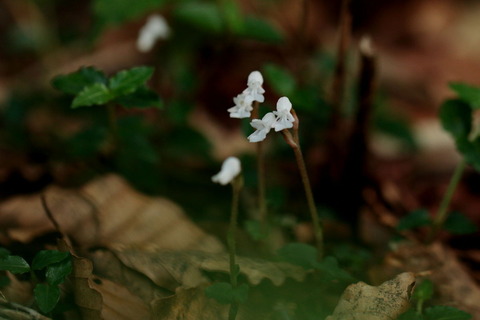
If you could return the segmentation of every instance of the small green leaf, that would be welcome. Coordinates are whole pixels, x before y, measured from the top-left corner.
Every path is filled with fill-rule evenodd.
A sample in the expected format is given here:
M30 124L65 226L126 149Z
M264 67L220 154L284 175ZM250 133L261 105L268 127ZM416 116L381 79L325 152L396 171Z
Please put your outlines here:
M400 315L397 319L398 320L422 320L424 319L422 315L418 314L412 309L411 309L406 312Z
M472 119L471 110L468 105L464 102L460 100L447 100L441 105L439 116L444 129L448 131L452 135L455 140L462 139L467 139L471 131L472 127Z
M242 303L246 301L248 297L249 288L247 284L243 284L233 289L230 283L222 282L218 282L210 286L205 289L205 293L207 297L212 298L216 300L220 303L223 304Z
M302 267L306 269L310 269L313 268L317 261L317 250L315 247L302 243L289 243L277 251L277 256L282 260Z
M57 285L63 282L64 282L65 278L72 272L72 263L71 259L66 259L64 260L47 266L46 273L46 278L48 283L52 285Z
M355 280L349 273L339 267L338 262L335 258L331 256L327 256L320 262L315 262L315 268L320 271L322 278L326 281L337 280L347 282L351 282Z
M420 284L415 287L415 290L412 297L416 300L419 301L426 301L432 298L433 294L433 282L428 279L424 279Z
M280 95L288 96L292 95L296 87L296 81L293 75L287 70L277 65L273 64L266 64L263 69L265 76L269 84L275 92Z
M424 315L425 320L467 320L472 318L471 315L461 310L448 306L433 306L425 310Z
M457 139L456 144L458 151L463 155L466 162L474 167L478 171L480 171L480 138L478 137L473 141L471 141L466 138L462 139Z
M271 43L280 43L284 40L284 36L279 29L274 26L265 20L254 16L247 16L245 19L243 30L240 35L246 38L254 39L260 41Z
M44 268L47 266L60 262L64 260L71 255L70 254L69 252L63 252L55 250L43 250L39 252L38 252L34 258L32 262L32 269L35 270L39 270Z
M40 309L43 313L48 313L54 309L60 298L60 291L58 286L54 286L47 284L37 284L34 290L35 299Z
M263 224L257 220L247 220L245 223L245 228L248 233L252 238L252 239L256 241L264 239L268 236L269 232L269 229L267 225Z
M143 66L141 67L137 67L127 70L123 70L114 75L109 81L109 87L111 91L115 96L126 95L131 93L138 89L139 87L144 85L147 80L152 76L154 70L150 67Z
M96 83L101 83L106 84L107 80L106 76L100 71L92 67L81 67L78 71L65 75L60 75L56 77L52 80L52 85L59 90L65 93L75 95L79 93L86 87L92 85Z
M460 212L451 212L445 222L444 227L446 230L453 234L468 234L476 232L477 230L476 224Z
M472 108L476 109L480 108L480 88L463 83L459 82L449 83L450 88L457 93L460 99L472 106Z
M396 229L400 231L412 229L424 226L430 225L432 220L427 210L425 209L418 209L420 210L415 210L411 212L407 215L401 218L397 225Z
M14 274L19 274L24 273L30 271L30 267L28 264L22 257L9 255L0 259L0 270L7 271L9 271Z
M123 95L115 99L119 104L127 108L145 108L154 107L159 108L162 106L162 102L158 94L151 90L145 87L141 87L133 92L127 95Z
M105 84L98 83L85 87L74 99L71 106L73 108L81 107L84 106L101 105L106 103L113 99L113 95L112 94Z
M219 9L216 5L212 3L190 2L179 3L174 12L176 18L181 21L192 26L201 30L215 34L219 34L223 29L223 20L221 13Z

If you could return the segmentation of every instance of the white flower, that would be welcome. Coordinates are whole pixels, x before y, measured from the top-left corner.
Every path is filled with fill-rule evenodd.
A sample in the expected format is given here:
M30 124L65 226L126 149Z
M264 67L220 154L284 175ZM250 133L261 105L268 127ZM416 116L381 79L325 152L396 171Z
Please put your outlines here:
M265 91L262 86L263 82L263 78L260 72L258 71L254 71L249 74L247 84L248 88L243 91L243 93L252 97L254 101L259 101L257 102L263 103L265 99L263 95Z
M256 129L256 131L249 136L248 135L248 139L251 143L256 142L263 141L275 122L275 116L271 111L264 116L261 120L257 119L252 120L250 124L252 127Z
M158 14L155 14L150 16L145 24L141 29L137 41L137 49L141 52L147 52L151 50L158 39L166 39L170 34L170 29L164 17Z
M221 171L217 174L212 177L212 181L220 184L225 185L231 182L241 171L241 164L239 159L235 157L228 157L223 163L221 167Z
M276 118L275 122L272 126L276 132L293 127L293 123L295 120L291 113L292 105L290 101L287 97L281 97L277 103L277 111L273 111L277 118Z
M231 119L232 118L249 118L253 109L252 105L253 99L252 97L243 93L242 93L233 98L235 105L235 106L226 110L231 113L230 114Z

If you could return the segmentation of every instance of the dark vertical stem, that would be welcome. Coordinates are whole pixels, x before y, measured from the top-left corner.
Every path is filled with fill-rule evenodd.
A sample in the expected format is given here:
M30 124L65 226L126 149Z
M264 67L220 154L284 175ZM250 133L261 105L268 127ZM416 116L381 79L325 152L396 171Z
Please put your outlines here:
M111 104L108 104L107 107L108 113L109 131L110 135L111 149L115 149L117 148L118 140L118 130L117 119L116 115L115 106Z
M265 171L265 167L264 144L262 140L256 144L257 154L257 165L258 187L258 198L259 220L263 227L267 222L268 217L266 205L266 192ZM256 119L260 118L259 113L259 102L255 100L253 107L251 119Z

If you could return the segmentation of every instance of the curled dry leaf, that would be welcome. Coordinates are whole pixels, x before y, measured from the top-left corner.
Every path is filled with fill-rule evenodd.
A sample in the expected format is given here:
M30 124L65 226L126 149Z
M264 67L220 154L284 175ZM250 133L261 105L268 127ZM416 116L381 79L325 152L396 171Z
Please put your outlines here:
M348 286L344 292L333 314L325 320L393 320L408 309L409 305L409 299L414 287L415 281L415 277L413 273L402 273L393 279L385 282L379 286L371 286L361 282Z
M68 190L52 186L45 190L45 198L53 217L57 222L62 232L70 238L73 242L82 247L100 246L119 249L123 247L136 247L140 250L198 250L212 252L219 252L223 250L223 245L215 238L205 233L191 222L177 205L166 199L158 197L148 197L137 192L132 188L121 178L115 175L108 175L92 181L78 190ZM40 195L16 197L0 205L0 224L4 233L10 240L23 242L27 242L40 235L54 231L55 227L42 208Z

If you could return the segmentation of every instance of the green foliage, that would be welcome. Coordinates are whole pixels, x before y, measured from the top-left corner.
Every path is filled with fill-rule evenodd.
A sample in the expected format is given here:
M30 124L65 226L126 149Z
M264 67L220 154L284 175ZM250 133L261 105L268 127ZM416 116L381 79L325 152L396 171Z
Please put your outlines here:
M332 256L327 256L320 261L315 264L315 268L320 271L320 274L324 282L325 281L340 281L349 283L355 280L349 273L344 270L338 265L338 261Z
M47 281L50 285L58 285L64 282L66 277L71 273L73 269L72 260L70 259L65 259L61 261L53 264L48 265L45 273Z
M422 315L417 313L415 310L411 309L408 310L408 311L400 315L397 319L398 320L422 320L424 319Z
M243 29L240 33L241 36L269 43L280 43L284 40L284 36L280 30L265 20L257 17L248 15L245 18Z
M27 262L21 257L17 256L7 255L8 256L1 257L0 260L0 270L7 271L9 271L14 274L24 273L30 271L30 268Z
M144 67L138 67L127 70L123 70L119 72L115 75L109 79L109 87L112 92L115 96L127 95L135 91L147 81L150 79L153 74L153 68L142 66Z
M77 94L72 103L71 107L73 108L104 104L112 100L114 96L110 90L109 90L105 84L96 83L91 85L87 86L78 94Z
M474 222L461 213L459 212L451 212L447 218L444 224L443 228L453 234L468 234L476 232L477 228Z
M233 288L231 284L226 282L218 282L210 286L205 289L205 293L207 297L212 298L223 304L242 303L246 301L248 297L249 287L247 284L242 284L235 288Z
M407 215L401 218L397 226L396 225L396 229L400 231L412 229L424 226L430 225L432 222L431 218L427 210L425 209L419 209L413 211Z
M217 5L213 3L191 2L182 2L175 7L174 16L180 21L194 28L199 31L203 31L208 33L217 34L221 33L223 29L223 20L221 12Z
M253 240L258 241L264 239L268 236L269 232L269 228L266 224L262 224L260 221L256 220L247 220L245 223L245 228L247 232L252 238Z
M116 100L119 104L126 108L149 108L154 107L158 108L162 107L162 102L157 94L157 93L146 87L142 86L133 92L125 95L119 96Z
M449 85L452 90L456 92L459 98L464 101L470 105L475 109L476 109L480 108L480 88L463 83L458 82L454 82Z
M289 96L293 94L296 88L296 81L294 76L286 69L277 65L269 63L271 64L266 64L263 68L263 72L268 83L277 94L284 96Z
M38 252L34 258L32 262L32 269L35 270L39 270L45 268L45 267L62 261L66 259L70 256L70 253L68 252L59 251L55 250L43 250L39 252Z
M292 264L300 266L306 269L311 269L315 267L317 263L317 250L315 247L302 243L289 243L277 251L277 255L280 260L288 262Z
M238 5L237 1L233 0L225 0L221 2L221 7L225 22L229 31L235 34L241 33L244 29L245 23L242 14Z
M468 104L460 100L448 100L443 103L441 107L439 116L444 129L452 135L456 141L461 140L467 139L471 131L472 127L471 128L472 122L471 109Z
M121 24L122 22L126 22L142 15L153 9L161 7L167 0L138 0L134 1L126 0L93 0L93 11L99 24L101 25L116 24Z
M0 259L3 258L7 257L10 253L10 251L4 248L0 247Z
M58 302L60 298L60 291L58 286L54 286L47 284L37 284L34 290L34 295L38 306L42 312L47 313L51 312L54 308Z
M57 89L68 94L74 95L78 94L86 87L95 83L106 84L108 80L104 74L100 71L92 67L81 67L78 71L65 75L60 75L56 77L52 80L52 85Z
M425 279L419 284L415 287L415 290L412 297L414 300L421 301L427 301L431 299L433 295L433 283L430 279Z
M467 320L473 317L469 314L456 308L448 306L432 306L434 307L427 308L424 313L424 319L427 320Z

